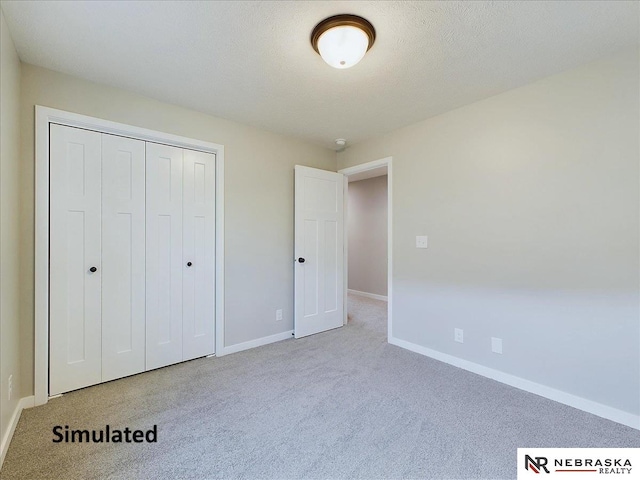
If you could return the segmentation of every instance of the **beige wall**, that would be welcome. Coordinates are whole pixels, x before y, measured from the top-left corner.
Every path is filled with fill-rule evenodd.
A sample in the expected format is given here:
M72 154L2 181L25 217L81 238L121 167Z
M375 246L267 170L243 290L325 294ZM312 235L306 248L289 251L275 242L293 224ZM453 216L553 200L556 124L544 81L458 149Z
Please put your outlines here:
M20 266L19 261L20 241L19 206L20 190L20 159L19 152L20 142L19 119L20 81L21 65L7 27L4 16L0 9L0 176L0 439L3 439L9 426L9 421L24 390L21 376L19 352L20 336L19 284ZM13 374L13 391L12 400L8 402L8 378Z
M225 346L232 345L293 329L293 166L299 164L335 171L336 161L335 152L288 137L271 133L161 102L129 92L89 82L30 65L23 64L23 72L21 113L23 170L22 197L23 238L25 255L21 302L29 322L22 344L26 384L32 385L33 355L33 271L34 195L34 108L37 104L132 125L225 145L225 256L226 260L225 307ZM284 321L275 322L277 308L283 308Z
M634 49L539 81L350 147L338 155L339 169L393 155L393 335L398 338L561 390L632 414L640 414L639 235L639 82L638 51ZM503 338L505 352L500 356L490 351L490 336ZM415 249L415 235L429 235L429 249ZM464 328L465 344L453 342L453 327Z
M387 175L381 176L349 183L348 194L348 244L349 248L348 257L348 288L354 290L378 295L387 296Z

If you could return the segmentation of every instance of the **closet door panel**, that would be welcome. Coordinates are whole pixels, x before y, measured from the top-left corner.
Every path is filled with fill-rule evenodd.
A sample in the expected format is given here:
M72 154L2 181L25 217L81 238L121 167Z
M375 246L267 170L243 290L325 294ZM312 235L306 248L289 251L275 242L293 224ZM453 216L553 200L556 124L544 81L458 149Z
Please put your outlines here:
M145 371L145 142L127 138L102 134L102 341L102 381L107 381Z
M49 394L53 395L99 383L101 379L101 263L101 135L95 132L52 124L50 129L50 378Z
M183 153L182 149L147 142L146 147L146 344L146 369L149 370L182 361L182 277L183 273L182 250L182 237Z
M185 266L183 282L183 360L188 360L214 353L215 293L215 155L188 150L184 150L184 186L183 199L184 225L183 262Z

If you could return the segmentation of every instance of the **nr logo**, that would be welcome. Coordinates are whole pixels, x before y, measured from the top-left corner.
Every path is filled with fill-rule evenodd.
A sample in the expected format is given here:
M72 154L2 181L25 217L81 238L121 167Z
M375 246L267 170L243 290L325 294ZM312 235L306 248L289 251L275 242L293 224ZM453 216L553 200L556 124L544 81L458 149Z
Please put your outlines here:
M539 474L543 469L545 473L550 473L546 466L549 460L545 457L535 457L533 458L525 454L525 469L533 471L534 473Z

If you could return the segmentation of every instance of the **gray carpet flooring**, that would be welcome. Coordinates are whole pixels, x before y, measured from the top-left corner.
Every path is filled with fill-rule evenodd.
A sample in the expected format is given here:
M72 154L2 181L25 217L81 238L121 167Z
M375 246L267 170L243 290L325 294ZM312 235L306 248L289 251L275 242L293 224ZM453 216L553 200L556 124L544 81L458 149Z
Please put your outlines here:
M349 298L351 320L346 327L298 340L294 339L215 359L201 359L66 394L42 407L24 410L0 475L4 479L89 479L100 478L145 479L181 478L272 479L397 479L404 478L459 479L476 478L493 479L516 478L516 447L640 447L640 432L470 373L386 343L386 303L353 296ZM150 429L155 423L158 427L157 443L125 444L53 444L52 427L68 425L73 429L103 429L107 423L113 428Z

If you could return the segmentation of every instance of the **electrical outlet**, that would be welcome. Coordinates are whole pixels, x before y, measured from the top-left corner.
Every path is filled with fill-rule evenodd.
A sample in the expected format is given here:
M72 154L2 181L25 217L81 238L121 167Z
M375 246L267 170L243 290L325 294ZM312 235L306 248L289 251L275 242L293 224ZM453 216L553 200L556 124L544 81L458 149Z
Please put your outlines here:
M12 398L12 375L10 375L8 379L8 400L10 401Z
M281 309L277 309L276 312L276 321L282 321L283 319L283 310Z
M428 237L426 236L416 236L416 248L422 248L426 249L428 246Z
M502 340L501 338L491 337L491 344L492 352L499 354L503 354L502 345Z
M455 328L454 331L454 338L455 342L464 343L463 334L463 330L458 328Z

